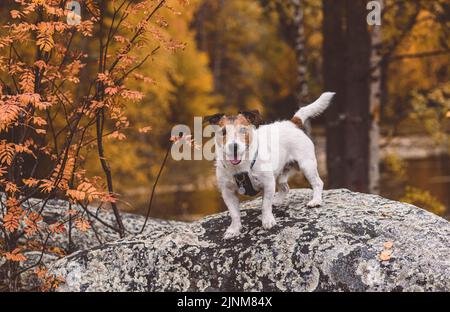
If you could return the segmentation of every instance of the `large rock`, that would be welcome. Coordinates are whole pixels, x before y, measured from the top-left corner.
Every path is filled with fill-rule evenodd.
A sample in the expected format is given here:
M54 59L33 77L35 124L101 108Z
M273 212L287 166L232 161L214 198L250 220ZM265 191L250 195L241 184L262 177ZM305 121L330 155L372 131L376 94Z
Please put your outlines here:
M58 289L62 291L229 291L233 290L296 291L450 291L450 223L444 219L411 205L393 201L377 196L350 192L343 189L324 192L324 206L316 208L307 208L306 204L311 194L311 190L291 190L284 205L273 210L279 224L267 231L261 227L260 212L261 198L245 203L242 211L243 229L239 237L223 241L222 236L230 221L227 213L217 214L192 223L160 224L144 235L118 240L93 249L77 252L56 262L52 267L52 271L63 276L67 282Z
M109 241L113 241L119 239L118 233L104 224L116 226L116 220L109 206L99 209L92 206L87 208L92 214L97 216L102 222L85 214L86 218L88 218L93 229L85 232L80 231L73 227L71 233L71 246L69 246L69 239L67 231L63 233L52 235L47 242L46 247L58 247L66 253L94 247ZM42 215L43 217L43 222L49 225L67 218L67 210L75 206L70 206L68 201L55 199L51 199L46 202ZM24 250L27 260L19 263L20 269L32 267L35 267L36 263L47 265L61 257L52 252L44 252L41 259L41 250L33 251ZM144 216L128 213L121 213L127 236L135 233L139 233L145 220ZM34 270L29 270L21 273L21 283L20 290L27 291L39 289L39 281L34 273ZM158 228L161 226L178 225L178 222L155 219L149 219L145 228L142 234L147 234L152 232L154 227ZM24 209L39 212L44 202L42 199L33 198L26 201L23 205ZM0 285L5 285L7 280L7 267L5 266L6 260L4 257L0 257ZM31 238L41 242L42 237L37 234ZM0 231L0 240L4 239L3 232ZM83 211L83 207L76 207L77 211ZM5 196L1 192L0 196Z
M98 220L86 214L83 215L90 221L91 227L96 229L84 232L72 227L71 238L73 246L69 247L68 243L69 239L67 233L57 234L51 236L48 242L48 246L57 246L67 251L72 250L78 250L90 248L100 245L106 242L116 240L120 238L118 233L104 224L117 227L116 219L108 205L103 205L107 207L100 208L92 206L88 206L89 211L98 218ZM84 211L82 207L69 206L69 202L64 200L55 199L51 199L46 202L45 207L42 213L43 221L49 225L67 218L67 210L71 208L81 212ZM143 216L135 214L122 212L121 214L123 223L126 230L126 235L131 235L139 233L145 220ZM178 224L180 222L149 218L143 234L151 233L154 226ZM30 209L36 212L40 211L43 203L43 199L31 198L24 203L24 209ZM0 239L3 239L3 232L0 232ZM37 235L35 239L41 239ZM103 222L98 221L99 219Z

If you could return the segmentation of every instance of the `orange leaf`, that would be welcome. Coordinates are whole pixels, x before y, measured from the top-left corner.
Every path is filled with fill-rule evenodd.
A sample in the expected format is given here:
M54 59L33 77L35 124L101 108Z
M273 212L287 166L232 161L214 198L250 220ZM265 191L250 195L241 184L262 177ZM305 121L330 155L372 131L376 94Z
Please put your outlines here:
M13 232L19 228L20 222L19 224L20 218L21 217L10 212L9 212L4 216L3 221L3 225L7 231L12 232Z
M393 247L393 243L390 241L386 242L383 244L384 245L382 246L386 249L391 249Z
M82 218L79 218L75 220L75 227L79 230L83 232L86 232L89 228L90 230L90 223L86 220Z
M65 225L58 222L55 223L54 223L49 226L49 231L50 229L51 233L56 234L63 233L65 230Z
M11 252L6 252L5 255L6 259L12 261L16 262L25 261L27 258L21 253L20 252L20 248L16 248L10 253Z
M146 133L152 130L152 127L151 126L148 126L138 129L139 133Z
M379 257L381 261L386 261L390 259L391 257L392 251L390 250L385 250L380 253Z

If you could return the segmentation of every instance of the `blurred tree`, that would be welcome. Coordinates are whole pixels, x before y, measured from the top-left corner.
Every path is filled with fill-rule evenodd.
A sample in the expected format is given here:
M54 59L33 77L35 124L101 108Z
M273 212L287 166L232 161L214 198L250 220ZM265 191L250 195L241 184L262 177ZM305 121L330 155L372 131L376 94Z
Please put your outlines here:
M368 143L369 121L369 73L370 41L366 19L366 0L343 1L323 0L324 22L324 41L323 50L324 64L323 68L325 84L325 89L337 92L335 102L326 113L327 119L327 166L329 187L347 187L355 191L368 192Z
M371 41L370 70L370 94L369 98L370 118L369 143L369 191L375 194L379 194L380 172L380 123L382 83L381 84L382 61L381 48L382 50L382 25L378 25L372 25L370 37ZM377 4L381 10L384 6L384 0L376 0Z
M145 95L141 102L127 105L127 116L130 123L129 129L123 132L128 138L119 140L115 137L111 137L107 140L115 142L105 146L106 153L116 180L117 188L121 194L151 183L155 177L163 157L164 150L169 143L170 131L174 125L182 123L187 124L192 127L193 116L202 116L211 113L218 98L212 94L213 90L212 76L208 66L208 56L198 50L194 37L195 33L190 26L199 1L190 1L190 6L182 6L175 1L171 2L171 12L161 13L158 17L160 25L171 25L154 30L153 36L181 45L182 50L173 53L170 46L162 46L156 53L156 57L151 56L147 62L141 66L138 73L127 83ZM167 168L165 174L171 177L171 182L175 183L176 179L180 179L185 182L192 180L194 173L199 171L197 161L184 169L185 175L173 174L179 172L181 164L177 162L172 162ZM139 51L141 57L150 54L157 46L148 41L147 46ZM99 169L92 157L88 157L87 167L92 174L97 174ZM141 193L148 193L148 188L143 187ZM135 131L144 128L149 131Z
M280 108L280 104L284 106L293 99L295 76L295 68L291 67L295 60L295 55L288 45L280 38L278 33L280 20L278 15L275 11L265 12L257 0L244 1L235 0L203 1L196 15L195 24L199 46L202 50L207 52L210 58L210 66L214 79L214 86L216 93L222 96L220 110L233 111L253 108L273 111L274 107Z

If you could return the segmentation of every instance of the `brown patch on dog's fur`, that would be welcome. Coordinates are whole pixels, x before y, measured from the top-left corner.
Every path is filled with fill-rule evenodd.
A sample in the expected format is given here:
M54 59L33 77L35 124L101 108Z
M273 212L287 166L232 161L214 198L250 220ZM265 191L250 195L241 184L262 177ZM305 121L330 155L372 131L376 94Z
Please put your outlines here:
M223 114L218 114L210 116L205 117L205 120L213 124L220 126L222 133L222 144L226 142L226 126L232 126L237 128L244 127L249 128L253 125L257 125L260 121L260 116L258 111L251 111L249 112L239 112L239 114L234 116L227 116ZM241 137L242 141L243 141L248 145L250 145L251 139L251 133L250 129L243 134L237 131L237 135Z
M299 117L294 116L291 120L291 122L292 122L299 128L303 130L305 129L304 126L303 122L302 121Z

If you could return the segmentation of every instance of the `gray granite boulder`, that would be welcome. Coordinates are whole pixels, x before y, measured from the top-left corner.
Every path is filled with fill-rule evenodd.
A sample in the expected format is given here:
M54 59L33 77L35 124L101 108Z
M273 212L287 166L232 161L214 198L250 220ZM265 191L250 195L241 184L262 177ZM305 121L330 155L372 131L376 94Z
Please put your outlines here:
M411 205L393 201L377 196L351 192L344 189L325 191L324 196L324 206L316 208L306 208L311 190L291 190L284 204L273 210L279 224L267 231L261 227L260 212L261 198L246 202L242 209L243 228L241 236L223 241L222 236L230 221L227 213L217 214L192 223L156 224L146 235L134 236L108 243L96 248L77 252L54 263L51 271L64 277L66 282L60 287L60 291L285 291L450 291L450 223L442 218Z
M87 207L91 214L84 213L85 218L89 220L91 225L95 230L83 232L78 230L73 226L71 238L73 245L69 249L67 232L60 234L52 235L47 245L60 247L66 250L78 250L90 248L100 245L106 242L116 240L120 238L117 232L104 224L106 224L117 227L116 220L114 215L107 204L107 207L99 208L92 206ZM78 206L70 206L68 201L56 199L50 199L46 204L42 214L44 222L49 225L61 220L67 218L66 212L70 208L83 212L83 208ZM126 235L131 235L140 232L145 218L140 215L122 212L121 214L124 226L126 230ZM176 224L180 222L164 220L150 218L142 234L150 233L154 226ZM43 203L42 199L31 198L24 203L24 208L39 212ZM94 215L104 223L102 223L91 216ZM0 232L0 240L2 237L3 232Z

